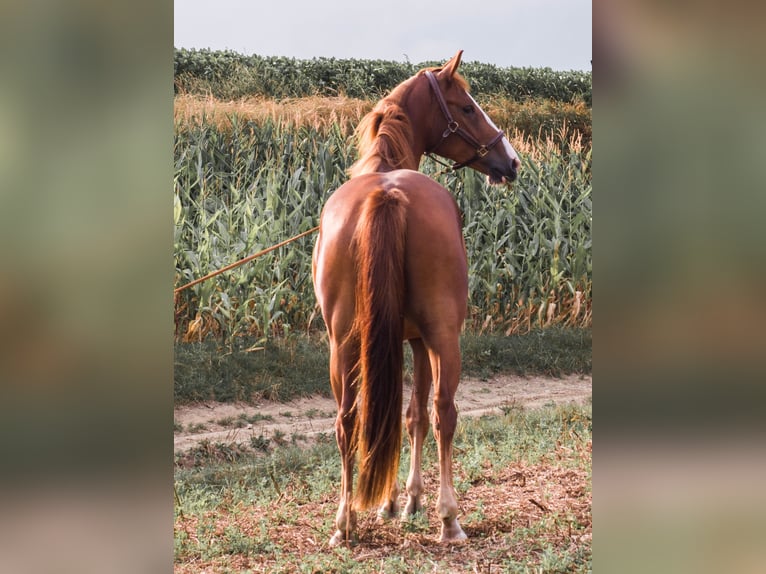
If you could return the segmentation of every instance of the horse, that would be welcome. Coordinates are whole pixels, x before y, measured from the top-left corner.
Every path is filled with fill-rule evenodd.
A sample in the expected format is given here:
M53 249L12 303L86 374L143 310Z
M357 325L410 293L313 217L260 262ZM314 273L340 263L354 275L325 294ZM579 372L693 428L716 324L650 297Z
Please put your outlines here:
M462 49L441 67L425 68L397 86L362 119L357 129L359 158L349 169L350 177L324 204L312 259L312 276L315 293L328 333L330 352L329 371L332 390L338 409L334 427L342 465L340 499L330 546L356 541L357 512L378 504L380 519L394 518L399 512L397 476L402 437L403 373L403 343L408 340L413 356L413 388L405 419L411 447L411 462L406 484L407 500L402 520L422 510L421 450L429 427L427 400L433 383L432 429L438 446L440 485L436 505L441 522L441 541L450 542L467 538L457 519L458 508L452 473L452 442L458 418L454 398L461 370L459 337L467 312L467 261L460 211L449 190L417 170L423 155L432 152L455 162L454 169L468 166L486 175L490 184L501 184L515 180L520 161L510 142L469 94L467 82L458 72ZM353 469L358 454L357 492L354 499Z

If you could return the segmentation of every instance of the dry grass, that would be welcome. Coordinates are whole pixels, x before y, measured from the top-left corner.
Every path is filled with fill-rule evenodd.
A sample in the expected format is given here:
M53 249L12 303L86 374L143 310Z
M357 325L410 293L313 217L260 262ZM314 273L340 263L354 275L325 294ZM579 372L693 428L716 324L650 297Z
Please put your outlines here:
M289 560L277 553L231 554L205 559L200 557L174 566L175 574L250 570L256 572L297 572L300 564L313 561L317 554L324 554L340 572L346 563L366 564L370 571L377 571L383 561L391 556L407 556L419 572L430 563L438 571L461 572L491 572L501 564L516 563L525 564L536 563L546 547L562 552L586 555L590 552L592 529L590 478L583 469L558 467L545 462L533 465L521 462L511 464L489 480L480 480L461 496L462 522L469 541L453 544L443 544L438 541L438 516L432 504L427 502L427 527L413 528L396 521L380 524L372 510L359 516L359 542L350 548L330 549L318 517L334 516L336 502L334 498L299 505L300 518L281 519L282 508L295 503L289 490L267 507L251 506L240 503L229 509L219 507L207 518L216 525L214 535L223 536L228 529L235 528L249 539L263 538L259 525L265 516L271 517L267 535L274 545L289 550ZM175 530L186 532L192 541L197 537L199 517L190 516L176 518ZM438 474L433 470L424 474L425 492L434 493L438 491ZM533 539L523 533L534 533Z
M249 97L237 100L225 101L212 97L189 94L178 94L174 101L174 118L178 126L207 124L215 126L218 130L227 130L231 128L231 118L235 116L241 121L261 122L267 119L275 121L286 121L295 125L323 131L338 123L346 133L351 133L362 117L372 109L374 102L340 96L334 97L322 97L318 96L277 100L260 97Z
M586 144L592 140L592 110L583 102L570 103L547 100L534 99L518 101L495 96L481 102L483 110L500 126L504 126L538 140L555 135L559 141L566 141L573 134ZM562 139L561 129L568 135Z
M563 146L572 154L585 154L591 146L585 138L583 132L573 128L566 121L554 132L542 133L540 129L537 134L528 134L516 127L512 128L507 135L509 140L516 151L523 156L534 162L540 163L544 162L554 154L561 154ZM562 142L567 145L562 146Z
M439 483L435 446L428 441L424 453L424 513L407 522L379 522L374 510L359 513L356 544L331 548L328 543L334 527L340 469L332 438L307 450L278 448L257 458L245 458L233 465L215 464L187 470L176 468L177 500L175 524L175 573L244 571L267 572L423 573L428 572L585 572L591 569L592 516L591 463L592 456L591 411L587 406L561 405L532 410L509 408L505 415L463 419L454 445L453 470L459 505L459 520L469 540L456 543L439 542L439 518L435 506ZM398 501L403 508L406 495L402 492Z
M341 96L332 97L316 96L276 100L257 96L228 101L218 99L211 95L185 94L176 95L174 102L174 118L178 126L208 124L224 130L231 129L231 119L234 115L241 121L261 122L266 119L289 122L299 126L324 131L337 123L346 135L350 135L361 120L375 105L375 101ZM530 100L518 102L504 98L494 97L482 103L482 107L498 125L506 127L514 139L551 140L551 145L556 145L554 141L566 141L572 137L578 138L581 144L591 142L591 110L583 103L568 103L545 100Z

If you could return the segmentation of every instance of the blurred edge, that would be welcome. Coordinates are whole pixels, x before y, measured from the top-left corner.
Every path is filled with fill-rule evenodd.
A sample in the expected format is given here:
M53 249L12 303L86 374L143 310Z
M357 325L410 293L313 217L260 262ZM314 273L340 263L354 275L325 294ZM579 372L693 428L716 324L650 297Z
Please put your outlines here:
M13 2L4 6L0 25L0 263L0 346L2 491L0 495L0 571L51 571L95 572L148 571L171 567L172 553L172 325L171 204L167 194L172 181L172 3L62 5ZM760 221L766 210L762 167L766 154L762 33L763 7L749 3L651 3L599 0L594 4L595 228L597 314L594 331L596 437L594 565L603 572L757 572L764 562L764 443L763 439L765 276L766 247Z
M763 167L766 156L766 109L763 105L764 6L741 2L648 3L625 0L598 0L594 5L594 245L596 310L594 324L594 409L597 426L594 453L594 565L596 572L760 572L766 559L766 533L761 516L766 506L766 445L764 432L766 289L766 243L762 232L766 203L766 188Z
M0 18L0 214L0 427L0 572L132 572L172 568L172 200L172 2L107 3L26 3L15 1L4 4Z

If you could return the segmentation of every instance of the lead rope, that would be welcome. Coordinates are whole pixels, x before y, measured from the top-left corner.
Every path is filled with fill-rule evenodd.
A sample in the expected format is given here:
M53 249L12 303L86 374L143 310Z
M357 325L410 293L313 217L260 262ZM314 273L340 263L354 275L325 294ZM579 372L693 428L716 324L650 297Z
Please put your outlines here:
M455 170L453 166L443 161L436 156L431 153L425 153L426 156L436 163L446 168L439 171L433 174L434 177L437 177L441 175L454 172Z
M252 260L258 257L314 232L318 230L320 226L317 226L311 229L293 237L242 259L226 266L216 271L210 273L202 277L192 281L178 288L174 289L174 295L188 288L236 267Z

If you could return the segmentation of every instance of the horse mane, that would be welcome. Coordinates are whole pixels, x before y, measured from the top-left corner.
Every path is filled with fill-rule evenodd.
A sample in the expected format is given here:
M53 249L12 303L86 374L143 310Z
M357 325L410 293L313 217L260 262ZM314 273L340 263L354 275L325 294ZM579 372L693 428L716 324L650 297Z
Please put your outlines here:
M354 177L365 173L385 171L402 168L417 169L418 160L413 153L413 131L411 123L401 104L406 98L411 86L411 82L428 70L435 72L442 68L427 68L419 71L414 77L399 84L391 93L376 104L372 111L365 115L355 131L358 143L359 159L349 168L349 176ZM463 89L468 90L468 84L460 74L456 73L451 78Z
M416 166L416 159L413 153L413 130L410 120L399 103L386 98L378 103L373 110L363 118L356 130L356 135L358 139L359 159L352 166L349 171L351 177L371 172L386 171L400 168Z

